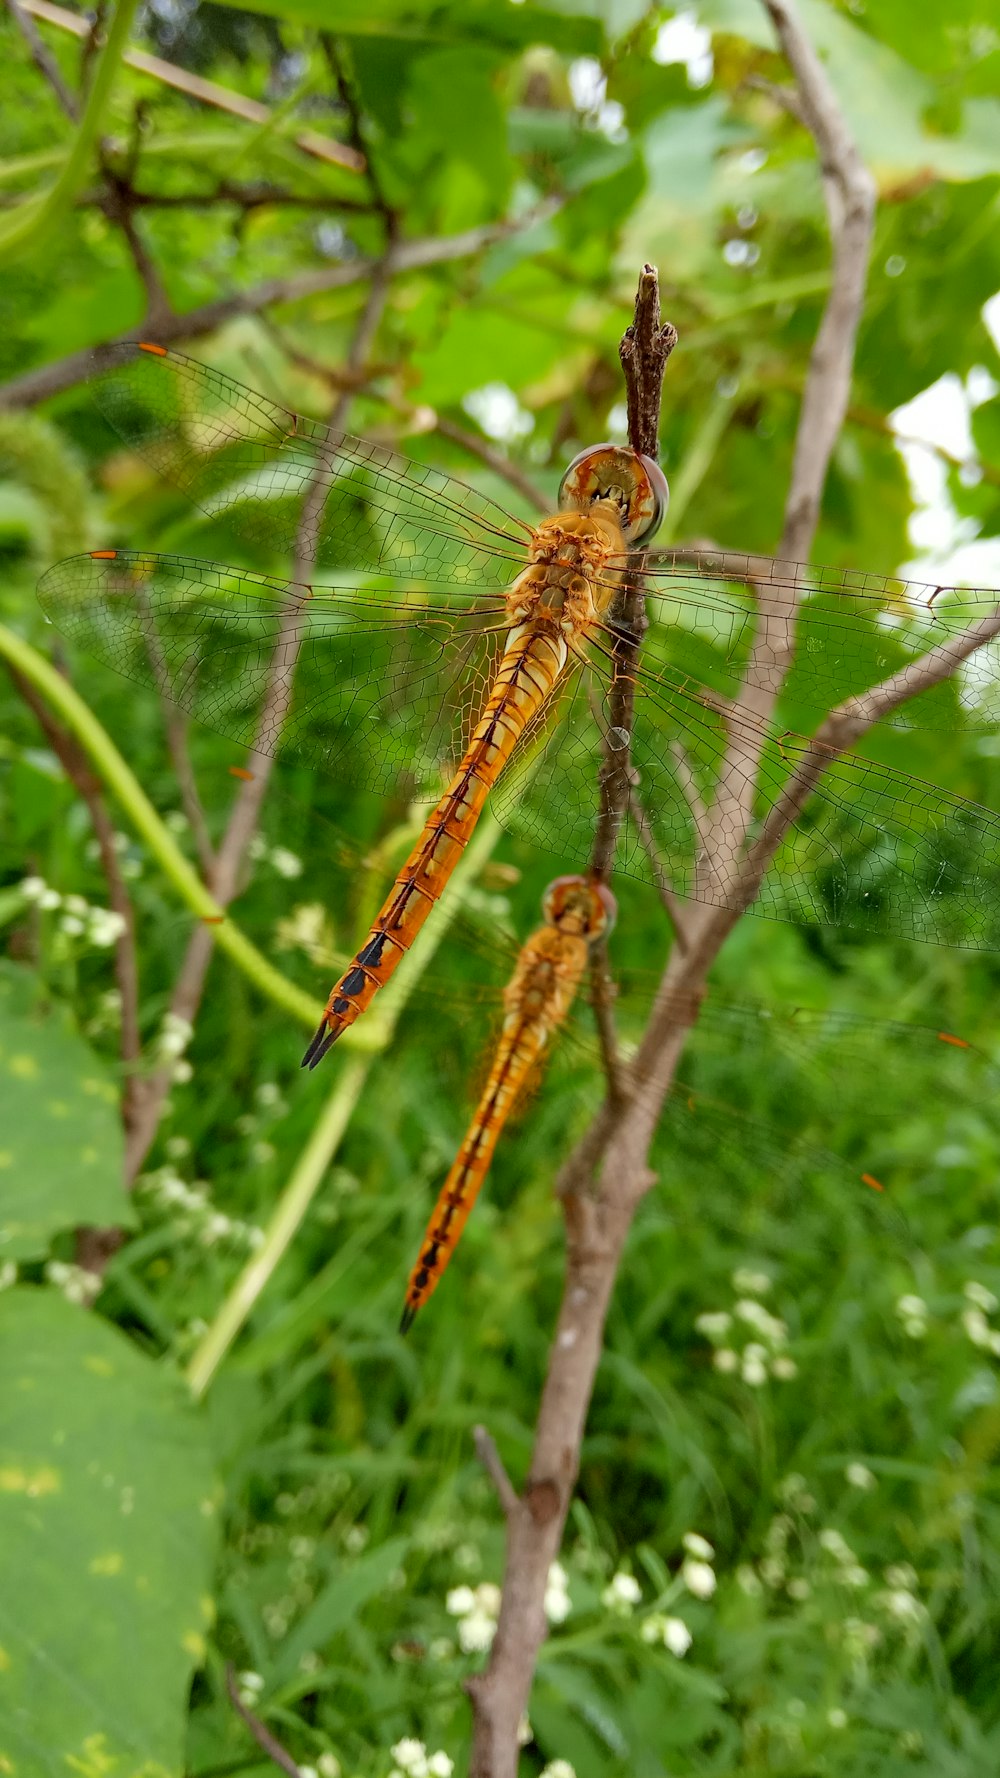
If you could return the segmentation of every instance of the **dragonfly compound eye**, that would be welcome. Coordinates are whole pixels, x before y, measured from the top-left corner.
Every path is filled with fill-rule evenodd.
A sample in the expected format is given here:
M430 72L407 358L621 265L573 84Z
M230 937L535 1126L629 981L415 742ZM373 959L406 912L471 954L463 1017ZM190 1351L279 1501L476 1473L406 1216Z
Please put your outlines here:
M591 943L611 932L617 917L617 902L611 890L605 885L583 875L567 875L556 879L546 887L542 900L543 915L550 925L574 930Z
M618 510L625 539L629 544L635 544L652 536L666 515L669 499L668 483L656 461L627 448L605 443L589 448L575 457L567 469L560 485L560 505L562 509L585 511L598 501L611 501Z

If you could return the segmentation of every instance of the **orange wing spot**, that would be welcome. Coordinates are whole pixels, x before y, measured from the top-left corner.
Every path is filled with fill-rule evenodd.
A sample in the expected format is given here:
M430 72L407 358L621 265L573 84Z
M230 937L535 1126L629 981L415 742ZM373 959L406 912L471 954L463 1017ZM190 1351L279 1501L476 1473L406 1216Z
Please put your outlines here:
M201 922L205 924L222 924L226 920L224 915L216 916L201 916Z
M138 342L138 349L151 354L162 356L168 355L166 348L158 344L147 342Z
M937 1039L943 1043L964 1049L971 1047L967 1040L946 1032L937 1032Z
M862 1182L876 1192L883 1193L885 1189L884 1185L873 1176L864 1172L861 1176Z
M91 559L100 560L111 560L116 559L118 553L117 550L102 550L90 552Z
M254 773L246 768L234 765L230 765L227 769L229 774L238 779L245 781L253 781L255 777Z

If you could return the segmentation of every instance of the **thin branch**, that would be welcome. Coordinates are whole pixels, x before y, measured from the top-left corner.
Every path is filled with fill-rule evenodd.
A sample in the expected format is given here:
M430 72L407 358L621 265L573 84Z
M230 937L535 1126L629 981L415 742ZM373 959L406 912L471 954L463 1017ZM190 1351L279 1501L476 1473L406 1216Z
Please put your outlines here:
M803 105L795 89L775 83L755 73L749 73L742 83L745 88L760 92L804 127L807 127Z
M145 246L132 214L131 188L127 182L115 175L103 156L106 187L100 206L106 216L121 232L145 292L147 305L143 323L144 329L159 335L174 313L154 259Z
M271 111L263 104L190 72L157 56L136 50L126 50L121 58L126 65L200 102L261 126L270 125L273 120ZM296 133L295 145L312 157L338 165L352 172L364 172L364 162L353 149L311 130ZM23 10L81 38L86 38L91 30L87 19L46 0L19 0Z
M257 314L273 306L295 304L314 296L373 279L381 263L378 258L361 258L334 266L318 268L266 281L244 292L232 292L187 312L166 317L159 330L159 344L172 344L206 336L237 316ZM114 350L123 342L134 343L145 337L141 324L93 348L86 348L0 385L0 407L28 407L84 382L111 364ZM543 212L539 210L516 221L485 225L450 237L403 241L394 251L394 274L401 273L476 255L486 247L526 227ZM544 214L551 214L552 206L545 206Z
M504 1465L494 1440L486 1428L480 1424L473 1428L473 1441L477 1457L493 1483L502 1509L506 1518L511 1519L521 1508L521 1503Z
M658 851L649 817L636 789L633 785L630 789L628 812L635 825L640 840L649 862L655 887L673 928L677 944L683 952L687 947L684 920L679 903ZM696 830L696 834L700 834L700 813L704 813L698 800L696 788L693 784L687 790L687 799Z
M79 108L75 97L65 83L56 61L42 39L27 6L22 6L19 0L7 0L8 8L29 48L34 63L50 86L69 121L75 125L79 122Z
M492 472L506 480L538 512L544 514L550 512L553 502L525 471L502 452L498 451L479 435L461 426L432 410L425 410L433 415L433 430L485 464Z
M296 192L264 180L242 182L221 178L211 190L187 192L156 192L133 188L131 193L133 209L196 209L230 205L248 211L269 207L294 207L320 210L327 214L333 209L338 213L369 215L374 211L370 202L337 196L333 201L329 192ZM92 191L81 193L77 200L78 207L91 207L100 201L101 193Z
M301 1778L301 1770L293 1758L268 1728L244 1702L239 1693L235 1671L231 1662L226 1664L226 1687L231 1704L261 1750L290 1778Z

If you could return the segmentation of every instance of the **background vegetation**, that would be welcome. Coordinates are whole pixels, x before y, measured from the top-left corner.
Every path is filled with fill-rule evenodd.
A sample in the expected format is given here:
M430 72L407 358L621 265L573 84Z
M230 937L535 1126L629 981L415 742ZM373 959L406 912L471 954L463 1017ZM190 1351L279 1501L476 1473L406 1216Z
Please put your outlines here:
M451 1273L406 1344L394 1329L426 1209L459 1138L490 1028L483 981L504 979L495 941L528 933L546 880L575 863L496 837L382 1054L344 1044L314 1077L298 1072L305 1020L217 956L190 1035L169 1008L194 921L161 857L105 796L139 954L140 1079L171 1076L161 1128L128 1196L120 1183L135 1096L121 1065L121 934L81 773L15 679L0 679L0 1202L4 1227L0 1512L8 1573L0 1615L0 1772L120 1778L247 1773L270 1766L226 1692L225 1669L304 1772L359 1778L461 1769L470 1733L461 1680L480 1665L495 1616L503 1527L469 1432L485 1421L515 1476L523 1471L562 1269L552 1178L600 1089L586 1050L572 1042L501 1154ZM767 86L783 74L764 15L746 0L713 0L699 10L712 42L637 0L539 5L289 1L259 11L151 6L132 40L269 106L268 123L239 121L133 70L119 69L91 158L73 173L73 128L12 19L2 30L0 366L0 622L57 661L117 743L181 851L199 860L156 700L51 642L33 595L38 570L76 548L117 543L224 557L236 546L120 449L73 368L72 355L152 316L220 368L309 412L329 412L337 372L353 364L351 426L450 469L526 515L581 444L625 429L616 352L642 260L659 262L665 309L682 337L667 374L662 457L672 482L671 539L768 551L779 533L799 392L829 274L820 182L808 137ZM1000 1761L1000 1546L994 1457L1000 1434L994 958L746 919L727 945L662 1138L660 1182L640 1211L613 1311L569 1541L549 1584L551 1627L526 1724L522 1771L558 1778L712 1773L987 1775ZM937 455L965 535L995 536L1000 520L997 355L981 311L1000 286L1000 45L986 0L934 7L810 3L800 9L880 189L876 246L850 411L828 487L815 559L890 572L909 559L913 497L889 415L945 374L964 381L973 431L968 462ZM236 922L288 979L317 996L365 926L413 830L409 806L284 766L245 871ZM197 1407L183 1382L336 1094L358 1103L290 1248ZM893 736L885 758L996 808L1000 791L994 736ZM627 1032L670 940L657 902L626 884L614 950ZM187 739L212 839L224 832L233 748L195 732ZM358 348L372 260L395 238L439 248L392 276ZM303 128L364 149L368 175L302 151ZM40 25L71 92L80 84L80 43ZM127 1231L111 1255L84 1225ZM975 1052L940 1045L940 1027L977 1041ZM721 1012L754 1000L772 1017Z

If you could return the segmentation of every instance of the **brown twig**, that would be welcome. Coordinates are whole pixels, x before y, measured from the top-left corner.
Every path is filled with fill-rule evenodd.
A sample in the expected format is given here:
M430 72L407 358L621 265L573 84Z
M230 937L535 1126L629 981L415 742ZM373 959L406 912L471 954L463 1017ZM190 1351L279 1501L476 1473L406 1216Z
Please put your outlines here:
M648 1149L712 963L740 911L732 897L728 906L691 906L685 924L686 948L674 947L638 1054L626 1072L627 1094L620 1105L605 1104L559 1175L567 1223L566 1279L556 1335L551 1348L527 1483L517 1511L508 1515L506 1562L499 1624L487 1668L470 1686L474 1716L472 1778L514 1778L517 1765L517 1725L528 1698L538 1650L546 1632L544 1598L547 1571L558 1552L578 1468L585 1421L600 1355L606 1311L634 1212L651 1182ZM834 244L834 274L830 297L812 357L801 413L780 553L800 557L808 552L831 453L846 407L870 235L872 188L814 55L787 0L765 0L796 78L804 117L817 142L829 193ZM630 441L644 449L655 443L659 407L648 391L630 390ZM763 650L743 690L750 709L733 712L734 731L751 727L745 718L775 695L777 675L766 676ZM719 827L719 795L710 811L702 811L709 851L731 857ZM756 759L751 756L749 772L736 803L738 818L750 819ZM636 327L623 362L638 351L643 332ZM724 771L719 783L723 801L730 791ZM654 339L651 304L646 339Z
M262 1751L290 1778L301 1778L301 1770L297 1763L273 1734L240 1697L233 1663L226 1663L226 1686L229 1699L234 1709Z
M203 337L238 316L259 314L264 309L297 303L327 292L371 280L381 263L378 258L359 258L343 264L312 269L284 277L269 279L246 291L233 291L185 313L168 315L159 329L159 342L167 345ZM0 386L0 407L26 407L66 391L111 365L114 348L124 342L134 343L144 337L142 325L130 328L110 341L69 354L60 360L28 372ZM394 275L476 255L486 247L524 228L541 213L537 210L530 217L478 227L453 236L400 242L394 253ZM546 206L543 213L550 214L553 206Z
M21 5L19 0L7 0L8 9L29 48L33 61L52 89L65 115L75 126L79 121L79 108L75 97L64 82L57 63L39 33L28 8Z
M633 449L654 458L658 455L659 418L663 378L667 361L677 342L677 332L670 322L661 323L658 276L655 268L648 264L643 267L637 292L633 322L626 330L619 347L619 355L626 383L629 442Z
M473 1441L477 1456L493 1483L502 1509L506 1517L511 1517L519 1508L519 1499L500 1456L494 1440L484 1426L478 1425L473 1428Z

